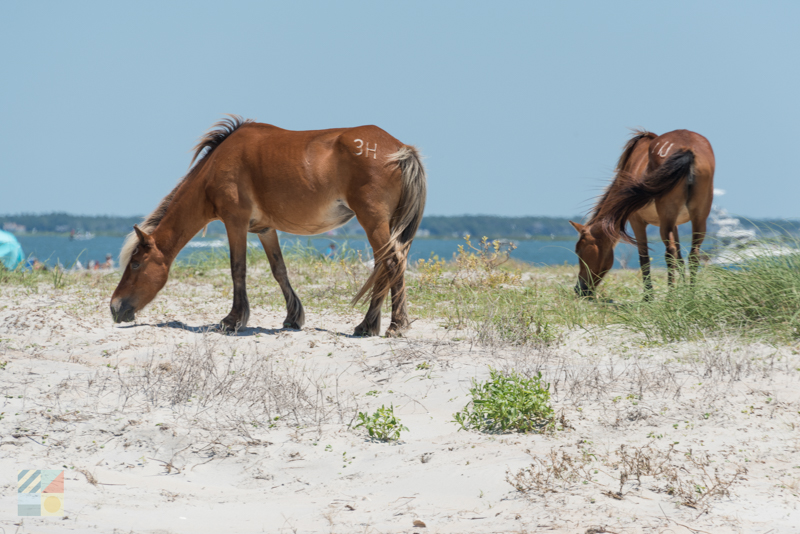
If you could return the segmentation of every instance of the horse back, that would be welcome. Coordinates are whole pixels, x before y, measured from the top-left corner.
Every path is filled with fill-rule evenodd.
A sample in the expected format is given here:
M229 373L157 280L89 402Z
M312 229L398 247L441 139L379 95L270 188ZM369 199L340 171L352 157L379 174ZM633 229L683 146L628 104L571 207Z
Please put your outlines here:
M222 147L234 160L238 157L242 165L249 165L265 178L274 178L278 176L293 176L308 180L327 178L338 175L372 171L384 167L388 157L404 145L382 129L374 125L320 130L297 131L287 130L268 124L251 123L241 126Z
M652 170L660 166L671 155L680 150L691 150L694 154L697 179L713 179L715 164L714 153L709 141L703 136L695 132L687 130L676 130L664 134L652 140L648 148L648 169Z
M393 211L400 196L402 182L398 165L388 165L391 156L402 147L402 143L377 126L366 126L304 131L285 130L268 124L249 123L241 126L213 153L206 179L206 189L220 216L224 220L225 205L247 205L253 228L273 228L299 234L311 234L323 232L343 224L362 206L374 206Z

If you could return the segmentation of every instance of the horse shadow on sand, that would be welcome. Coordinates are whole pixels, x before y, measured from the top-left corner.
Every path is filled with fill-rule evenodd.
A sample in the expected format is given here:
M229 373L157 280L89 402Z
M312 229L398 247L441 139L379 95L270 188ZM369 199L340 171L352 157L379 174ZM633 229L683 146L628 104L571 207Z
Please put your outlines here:
M314 331L326 333L341 337L359 339L363 337L322 328L305 328L301 330L290 328L277 328L271 329L259 327L247 327L233 332L224 330L217 323L194 326L188 325L181 321L170 321L152 324L146 323L136 323L117 327L122 329L149 326L159 328L168 328L182 330L198 334L216 334L228 336L243 337L250 337L261 334L273 336L283 332L293 332Z

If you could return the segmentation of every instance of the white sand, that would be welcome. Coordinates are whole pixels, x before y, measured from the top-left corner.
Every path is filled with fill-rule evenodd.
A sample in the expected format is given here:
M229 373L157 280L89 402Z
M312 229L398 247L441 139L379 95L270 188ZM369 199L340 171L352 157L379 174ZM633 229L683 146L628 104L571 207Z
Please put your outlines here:
M227 313L228 299L210 290L189 290L171 282L165 295L139 316L137 325L113 326L109 317L107 289L74 285L58 291L41 286L36 293L21 287L0 287L0 360L9 362L0 373L0 487L0 526L6 532L341 532L584 532L592 528L616 532L800 532L800 362L795 345L778 347L712 338L702 343L648 344L640 337L613 330L566 333L564 343L549 349L478 346L467 331L448 331L433 322L416 321L407 339L349 338L362 313L340 316L307 307L304 331L279 330L284 311L253 308L249 328L235 337L205 330ZM452 415L466 404L470 379L488 377L488 365L527 371L540 368L554 392L554 407L574 427L551 435L485 434L457 430ZM626 481L621 501L608 495L621 489L612 454L623 444L637 448L647 444L663 454L673 443L678 451L709 454L724 481L741 465L748 473L730 486L731 496L715 497L696 509L682 504L658 476ZM16 471L23 468L56 469L66 466L66 518L16 518ZM552 479L548 491L517 492L505 478L555 450L580 458L583 448L593 481ZM347 427L356 413L391 404L408 429L397 444L369 441L362 430ZM681 453L671 459L685 481L700 480Z

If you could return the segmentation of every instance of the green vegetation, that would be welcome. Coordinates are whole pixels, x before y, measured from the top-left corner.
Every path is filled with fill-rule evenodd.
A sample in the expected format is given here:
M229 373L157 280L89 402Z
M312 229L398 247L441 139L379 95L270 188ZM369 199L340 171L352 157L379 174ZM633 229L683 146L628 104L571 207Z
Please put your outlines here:
M371 415L360 411L357 416L359 421L353 428L363 427L366 429L370 437L382 441L393 441L399 439L401 431L408 431L408 428L402 425L399 419L395 416L392 404L388 409L383 405Z
M698 338L708 334L728 332L739 332L771 339L800 338L800 256L782 256L751 261L737 269L705 267L694 288L687 283L679 284L675 289L648 303L618 307L615 312L619 322L645 335L652 340L670 341Z
M454 415L454 421L465 430L473 429L485 432L541 432L554 427L554 413L550 403L549 384L541 382L541 372L530 379L514 372L506 375L495 369L490 369L490 379L485 382L472 381L472 386L469 391L472 399L462 410Z
M648 341L661 343L723 335L732 335L771 342L794 341L800 337L800 257L790 256L751 262L735 270L701 265L695 286L680 278L675 289L667 291L665 269L653 269L655 292L652 301L643 301L643 286L639 269L613 269L599 287L597 300L576 298L573 288L577 279L576 266L537 267L508 259L509 245L485 239L475 243L467 239L453 262L434 257L410 264L406 276L410 317L433 320L447 329L464 329L470 340L485 345L540 346L558 344L570 330L581 329L592 331L615 325L645 336ZM351 314L350 301L371 272L361 252L341 246L336 259L327 259L311 246L291 246L284 251L290 279L305 307L308 320L312 322L316 309ZM232 297L229 257L224 249L194 254L191 260L174 266L165 293L173 287L212 289L222 303ZM118 282L120 273L97 272L93 273L10 271L0 269L0 285L19 285L32 294L44 288L67 291L87 285L97 290L106 300ZM264 251L254 246L248 252L248 294L250 306L284 310L285 300L271 273ZM388 299L383 311L388 318L390 310Z

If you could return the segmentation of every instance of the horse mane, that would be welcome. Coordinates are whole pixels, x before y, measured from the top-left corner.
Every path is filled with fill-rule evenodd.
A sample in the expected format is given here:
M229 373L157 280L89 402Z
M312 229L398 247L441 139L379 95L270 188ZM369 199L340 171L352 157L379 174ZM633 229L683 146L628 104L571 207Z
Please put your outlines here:
M591 216L587 224L595 222L600 212L603 205L608 199L614 185L623 185L629 181L631 177L624 170L627 165L638 142L643 139L655 139L658 135L643 129L633 129L631 137L625 145L615 168L615 175L611 182L593 208Z
M165 215L179 188L200 169L209 156L226 138L243 125L254 122L252 119L244 119L240 116L228 114L227 118L224 118L213 125L200 139L194 149L194 154L190 163L190 170L178 183L161 201L156 209L145 218L139 226L140 230L148 234L155 230ZM134 250L138 245L138 238L135 232L131 232L126 238L121 249L119 259L120 267L124 271Z

